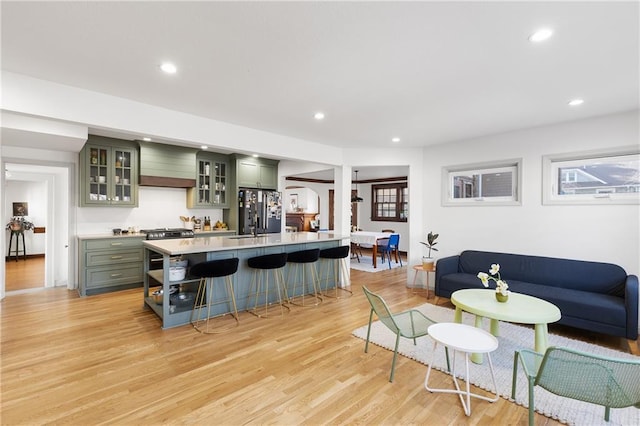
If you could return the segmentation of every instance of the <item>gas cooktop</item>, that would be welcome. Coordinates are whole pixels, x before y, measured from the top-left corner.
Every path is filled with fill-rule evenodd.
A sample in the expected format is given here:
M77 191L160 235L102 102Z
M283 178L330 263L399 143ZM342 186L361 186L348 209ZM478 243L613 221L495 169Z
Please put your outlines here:
M146 239L149 240L172 239L185 238L193 238L194 234L193 230L188 229L184 228L157 228L155 229L151 229L141 230L141 234L142 233L146 234Z

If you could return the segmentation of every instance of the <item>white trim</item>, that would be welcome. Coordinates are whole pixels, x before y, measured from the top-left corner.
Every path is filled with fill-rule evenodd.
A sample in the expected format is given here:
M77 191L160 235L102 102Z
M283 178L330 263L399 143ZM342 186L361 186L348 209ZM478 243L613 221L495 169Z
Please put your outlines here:
M557 189L556 176L560 167L575 164L587 164L595 162L599 159L613 159L630 155L640 155L640 149L636 146L628 146L609 149L546 155L542 157L542 203L545 205L579 205L640 204L640 192L622 194L618 193L612 193L602 190L596 190L595 194L573 194L557 195Z
M441 194L443 206L518 206L522 205L522 158L510 159L488 162L468 164L464 165L446 166L442 168L442 183ZM512 172L513 196L507 197L499 197L453 198L453 186L452 177L460 172L472 172L476 174L480 174L488 172L499 172L506 171Z
M77 288L77 264L76 229L76 195L78 191L75 164L71 162L51 161L36 159L31 160L23 158L2 157L0 164L4 171L5 164L23 164L61 168L67 170L67 183L66 187L68 202L64 212L55 206L55 199L63 198L55 194L54 177L47 174L43 175L43 181L47 183L48 205L46 229L48 235L46 244L45 269L45 287L66 286L69 290ZM54 271L55 264L59 261L60 255L59 251L64 244L67 251L67 267L66 282L56 282ZM57 214L64 214L63 220L68 224L68 234L63 236L55 233L56 227L54 223ZM6 270L2 270L2 281L0 289L0 298L6 296L5 279ZM3 206L7 200L3 191L0 200ZM5 184L5 176L2 176L3 188ZM2 244L5 244L3 232Z

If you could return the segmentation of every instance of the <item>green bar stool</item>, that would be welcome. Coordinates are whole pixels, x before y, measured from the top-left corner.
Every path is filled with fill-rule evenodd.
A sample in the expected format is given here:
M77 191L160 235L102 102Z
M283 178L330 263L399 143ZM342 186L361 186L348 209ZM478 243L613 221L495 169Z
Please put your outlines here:
M287 282L290 286L293 280L292 296L289 303L299 306L307 307L319 305L322 301L319 289L319 280L316 265L319 258L320 249L317 248L288 253L287 262L289 266L287 277ZM309 274L310 284L306 279Z
M349 256L350 246L339 246L321 250L319 254L322 263L326 264L325 273L320 277L321 286L324 281L324 290L321 295L328 297L339 299L339 290L344 292L349 298L352 294L350 280L349 268L347 264L347 259ZM334 294L329 294L329 282L333 283L335 290ZM341 276L343 281L344 287L340 287L340 280ZM329 275L333 268L333 276Z
M196 330L202 333L217 333L229 330L239 324L238 314L237 309L231 276L237 272L239 261L238 257L237 258L225 259L208 261L199 263L190 268L190 275L200 278L200 283L196 295L190 321ZM227 316L225 314L211 316L212 307L221 304L230 302L230 314L235 320L234 324L216 328L214 329L210 328L211 323L210 319ZM227 297L216 300L215 293L221 293L214 288L215 278L225 278Z
M269 314L268 309L270 305L277 304L280 308L280 317L291 308L284 304L289 300L284 282L282 271L286 264L288 256L287 253L278 253L259 256L248 259L248 266L254 269L248 296L247 311L261 318L269 318ZM271 280L269 280L269 271L271 271ZM261 305L262 297L264 297L264 303Z

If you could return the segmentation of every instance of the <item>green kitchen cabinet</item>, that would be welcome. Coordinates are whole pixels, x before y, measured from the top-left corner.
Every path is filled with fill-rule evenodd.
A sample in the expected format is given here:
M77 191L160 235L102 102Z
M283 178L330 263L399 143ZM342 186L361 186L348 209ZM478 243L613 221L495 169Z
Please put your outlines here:
M199 152L196 157L196 187L187 189L187 208L228 208L232 191L228 156L207 152Z
M79 238L79 294L83 296L142 286L144 265L144 256L143 247L144 235L136 235L134 236L119 236L99 238Z
M237 176L237 187L244 187L276 190L278 187L277 161L273 160L250 157L241 157L237 159L236 170Z
M95 206L130 207L138 207L138 173L137 144L128 141L104 137L90 136L88 141L80 152L80 206L85 207Z

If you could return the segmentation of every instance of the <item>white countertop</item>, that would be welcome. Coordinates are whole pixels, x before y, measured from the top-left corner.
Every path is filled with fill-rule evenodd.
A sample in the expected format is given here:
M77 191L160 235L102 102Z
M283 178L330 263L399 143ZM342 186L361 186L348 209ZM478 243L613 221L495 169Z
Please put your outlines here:
M79 240L93 239L114 238L129 238L133 237L142 238L146 238L146 234L140 232L138 233L130 233L119 235L113 235L112 233L92 234L78 235ZM202 231L195 232L195 238L198 238L215 235L217 233L223 233L227 234L230 232L235 232L235 230L223 229L218 230Z
M350 237L326 232L315 233L313 232L296 232L290 233L267 234L261 235L255 238L248 236L239 236L242 238L223 236L218 236L178 239L156 240L146 240L142 243L145 247L161 253L173 255L244 249L280 245L299 244L347 239Z

